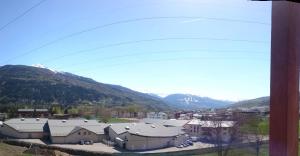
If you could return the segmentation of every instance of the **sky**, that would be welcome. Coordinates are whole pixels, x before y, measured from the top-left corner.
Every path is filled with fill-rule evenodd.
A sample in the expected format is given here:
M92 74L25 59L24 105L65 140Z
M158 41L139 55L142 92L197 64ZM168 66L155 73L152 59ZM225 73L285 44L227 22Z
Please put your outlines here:
M99 82L120 85L138 91L146 93L153 93L163 96L175 93L183 93L235 101L260 97L269 95L271 18L271 2L262 2L243 0L128 0L26 0L0 0L0 66L8 64L40 65L54 70L68 72L91 78Z

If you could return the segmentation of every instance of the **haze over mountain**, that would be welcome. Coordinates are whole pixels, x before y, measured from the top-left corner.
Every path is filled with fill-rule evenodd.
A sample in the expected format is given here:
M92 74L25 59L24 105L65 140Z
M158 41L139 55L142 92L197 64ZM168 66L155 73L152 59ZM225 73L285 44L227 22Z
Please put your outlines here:
M101 83L95 81L91 79L75 75L70 73L60 72L44 68L20 65L7 65L0 67L0 104L3 105L7 104L30 105L48 105L54 103L58 103L64 105L74 105L84 103L94 103L103 104L107 106L125 106L135 104L144 106L145 108L157 110L165 110L170 108L166 103L158 98L126 88L121 86Z

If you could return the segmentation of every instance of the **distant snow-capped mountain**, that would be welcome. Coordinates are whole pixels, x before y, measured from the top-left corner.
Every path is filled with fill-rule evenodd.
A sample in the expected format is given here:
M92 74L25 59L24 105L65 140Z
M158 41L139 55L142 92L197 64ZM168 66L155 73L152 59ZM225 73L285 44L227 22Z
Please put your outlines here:
M188 94L172 94L163 98L163 100L171 106L178 108L186 109L190 109L209 108L217 108L226 107L232 104L234 102L230 101L227 101L214 99L207 97L202 97L194 95Z

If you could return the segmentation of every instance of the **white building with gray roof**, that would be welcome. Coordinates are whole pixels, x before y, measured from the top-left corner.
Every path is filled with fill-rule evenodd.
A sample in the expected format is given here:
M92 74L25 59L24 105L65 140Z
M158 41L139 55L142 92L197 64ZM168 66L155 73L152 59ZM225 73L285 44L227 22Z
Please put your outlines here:
M108 126L107 124L101 123L95 120L85 120L81 119L79 120L49 120L48 123L50 134L50 138L52 143L57 144L73 144L78 143L81 141L89 141L98 142L102 141L105 137L104 130L104 128Z
M47 136L48 135L47 130L47 126L46 124L48 119L44 118L14 118L16 119L11 119L4 122L0 128L0 133L4 136L14 138L19 138L23 139L30 138L36 138L40 139Z
M49 137L51 142L55 144L71 144L78 143L81 141L89 141L98 142L102 141L105 137L104 128L108 126L107 124L101 123L95 120L86 120L82 119L66 120L49 120L45 118L17 118L11 119L3 122L0 128L0 132L3 136L11 138L26 139L40 139Z
M163 148L168 147L175 146L179 145L185 141L186 141L187 137L185 133L181 127L166 127L160 124L133 123L122 123L118 124L112 124L106 128L106 132L110 139L110 140L115 142L120 147L129 150L147 150Z
M198 137L198 138L210 141L214 141L216 139L217 128L219 132L220 131L222 141L225 142L226 142L230 141L231 137L231 131L236 122L232 121L205 121L197 119L193 119L184 126L184 128L187 133L188 134L193 137Z

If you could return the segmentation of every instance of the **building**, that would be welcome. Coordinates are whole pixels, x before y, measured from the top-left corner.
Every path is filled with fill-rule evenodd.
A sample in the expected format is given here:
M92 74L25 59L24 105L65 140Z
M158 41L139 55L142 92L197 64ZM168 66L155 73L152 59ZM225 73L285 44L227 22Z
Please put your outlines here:
M180 114L179 118L177 119L180 120L190 120L191 118L192 117L188 114Z
M157 119L145 118L141 120L140 121L140 122L148 124L158 124L162 125L166 127L182 127L182 128L191 120L181 120L171 119L167 120L163 119Z
M193 119L201 119L202 117L203 116L197 113L194 113L193 115Z
M119 124L112 124L107 127L105 131L110 140L114 142L120 147L124 149L131 150L147 150L156 149L174 146L177 146L183 143L187 138L187 134L178 127L166 127L162 125L158 125L141 123L121 123Z
M120 147L129 150L147 150L163 148L167 147L178 146L185 142L189 138L185 131L183 131L183 121L178 122L177 120L165 120L155 119L157 123L160 120L161 124L142 123L129 123L109 124L100 123L95 120L74 119L70 120L58 120L42 118L18 118L8 120L2 123L0 129L0 133L4 136L11 138L24 139L49 139L50 142L54 144L75 144L88 141L93 142L100 142L104 140L110 140Z
M105 137L104 132L104 128L108 126L107 124L101 123L95 120L86 120L81 119L77 120L49 120L48 123L50 135L50 139L52 143L57 144L72 144L79 143L82 141L86 141L101 142Z
M140 118L138 119L145 118L146 116L146 112L138 111L140 112L129 112L125 110L112 110L111 112L111 116L115 118Z
M35 109L34 116L35 114L34 118L35 117L47 118L51 116L51 114L48 109Z
M46 118L50 116L50 113L48 109L18 109L18 112L17 113L19 118Z
M12 138L23 139L35 139L50 138L51 143L56 144L67 144L80 143L80 141L89 141L98 142L102 141L105 137L104 132L104 128L108 126L107 124L101 123L95 120L85 120L81 119L67 120L54 120L43 118L18 118L12 119L3 122L0 128L0 133L4 136Z
M0 128L0 133L5 136L7 137L25 139L31 139L29 138L36 139L40 139L46 137L47 137L48 133L47 132L47 124L46 124L48 119L42 118L14 118L16 119L11 119L4 122L3 122L1 127Z
M34 109L18 109L17 112L19 118L27 118L35 116L34 115Z
M216 139L217 133L220 133L221 139L223 142L227 142L230 141L231 135L231 129L234 125L234 121L204 121L197 119L193 119L195 120L192 120L185 125L184 128L187 134L192 137L196 137L203 140L211 141L215 141ZM218 129L221 131L216 131Z
M147 113L147 118L158 119L168 119L168 115L166 113L162 112L151 112Z
M0 113L0 121L3 121L7 119L7 113Z
M66 120L70 118L72 116L69 114L53 114L51 117L51 119L65 119Z

